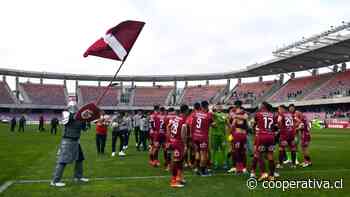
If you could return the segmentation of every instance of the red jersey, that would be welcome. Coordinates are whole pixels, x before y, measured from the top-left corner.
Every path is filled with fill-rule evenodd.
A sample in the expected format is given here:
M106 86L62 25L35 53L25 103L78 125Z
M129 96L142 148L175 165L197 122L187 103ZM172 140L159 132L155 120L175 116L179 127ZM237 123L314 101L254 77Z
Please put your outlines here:
M301 114L295 117L297 124L296 122L298 128L300 124L303 124L303 126L301 130L303 136L304 135L310 135L310 132L309 125L306 118L303 114Z
M150 116L150 128L151 126L150 133L151 135L156 134L158 134L160 129L160 125L159 112L153 112Z
M167 129L168 125L169 127L171 123L177 116L175 112L171 112L167 114L166 120L165 123ZM169 131L166 131L167 139L167 141L169 137L167 132Z
M160 114L158 115L159 123L159 134L165 134L166 132L167 120L167 116L164 112L164 114Z
M258 111L255 116L256 130L257 134L259 132L267 132L272 133L272 129L274 124L275 124L275 120L274 115L273 113L266 110L260 110L262 111Z
M166 122L166 126L168 126L168 124L169 124L171 120L175 119L176 115L177 116L175 112L171 112L167 114L166 120L165 124Z
M248 124L246 119L242 119L237 117L237 115L241 116L246 115L248 114L244 111L242 109L241 111L237 113L236 111L235 116L232 123L232 131L236 130L236 128L239 128L245 130L248 128Z
M213 120L212 117L212 113L208 112L206 112L199 110L201 111L195 111L192 115L191 127L192 137L194 139L208 139L209 129L209 128L211 125Z
M186 123L187 125L191 126L192 125L193 115L195 112L194 110L192 113L191 111L191 114L187 116Z
M102 123L97 123L96 126L96 133L102 135L107 135L107 126Z
M235 117L236 113L236 108L232 108L229 112L229 120L230 124L231 124Z
M182 138L182 128L186 123L186 119L185 115L181 114L179 116L175 116L172 120L169 121L170 128L170 132L169 141L171 144L181 144L183 143Z
M289 112L283 112L285 113L280 113L279 116L281 119L281 120L278 124L281 134L293 134L295 133L294 120L293 114Z

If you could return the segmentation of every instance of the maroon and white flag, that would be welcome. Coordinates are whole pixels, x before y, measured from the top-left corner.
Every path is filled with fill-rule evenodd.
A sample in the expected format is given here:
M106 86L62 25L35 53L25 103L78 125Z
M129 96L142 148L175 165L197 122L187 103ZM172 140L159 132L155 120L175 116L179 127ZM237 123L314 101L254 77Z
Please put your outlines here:
M125 61L125 60L134 44L143 27L145 23L140 21L135 21L127 20L110 29L106 33L106 35L99 39L94 44L90 46L84 54L84 58L90 55L121 61Z
M132 21L128 20L123 22L112 28L107 31L105 36L99 39L86 50L84 57L91 55L115 60L122 62L119 68L114 77L110 82L110 84L100 96L97 101L86 104L79 109L75 116L77 120L85 121L89 122L98 119L100 116L100 109L98 108L98 104L105 95L110 88L112 83L115 79L119 71L126 59L130 51L138 37L145 23L140 21Z

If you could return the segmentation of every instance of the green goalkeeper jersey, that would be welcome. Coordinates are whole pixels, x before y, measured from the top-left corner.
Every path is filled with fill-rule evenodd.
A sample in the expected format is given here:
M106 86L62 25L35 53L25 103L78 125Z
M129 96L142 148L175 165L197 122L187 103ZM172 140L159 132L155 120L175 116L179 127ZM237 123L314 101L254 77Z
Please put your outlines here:
M228 119L227 115L225 113L221 112L217 112L213 113L213 121L214 125L211 128L211 135L218 136L225 136L226 130L226 126Z

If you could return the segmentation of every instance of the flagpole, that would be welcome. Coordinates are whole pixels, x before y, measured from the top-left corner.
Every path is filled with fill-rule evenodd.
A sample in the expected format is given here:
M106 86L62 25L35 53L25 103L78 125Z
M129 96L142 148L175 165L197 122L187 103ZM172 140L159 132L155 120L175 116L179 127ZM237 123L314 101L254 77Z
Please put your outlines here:
M119 67L114 76L107 87L104 91L98 98L95 103L96 105L100 105L99 104L102 100L103 98L109 90L111 87L114 80L115 82L115 78L116 79L118 74L122 67L125 61L124 59L121 64L120 63Z

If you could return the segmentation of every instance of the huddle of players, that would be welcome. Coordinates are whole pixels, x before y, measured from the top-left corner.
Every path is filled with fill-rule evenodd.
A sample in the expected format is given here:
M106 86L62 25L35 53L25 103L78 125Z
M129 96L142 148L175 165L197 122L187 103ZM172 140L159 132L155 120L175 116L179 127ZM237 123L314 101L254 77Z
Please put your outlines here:
M149 164L155 167L159 167L160 163L158 159L158 154L161 147L164 153L164 164L166 169L171 171L172 175L170 185L172 187L184 187L185 182L183 174L183 169L184 161L191 157L192 162L186 162L186 164L190 164L196 171L198 175L205 176L210 176L209 166L210 166L208 146L209 142L209 129L213 123L213 114L209 110L209 104L206 100L200 103L195 103L193 111L189 114L189 109L187 105L182 105L178 114L170 107L167 113L164 107L155 106L154 111L150 116L150 139L151 141L149 159ZM280 167L286 159L286 147L289 146L292 157L292 167L296 166L296 149L295 138L298 132L301 134L302 149L304 157L303 168L312 165L308 151L308 146L311 139L309 130L305 118L301 112L295 110L294 106L290 106L289 110L284 105L278 106L278 112L274 113L271 105L266 102L263 102L256 113L251 125L255 133L254 144L254 154L250 171L250 177L256 177L256 168L259 164L260 174L259 180L263 180L267 179L272 180L279 174L275 172L275 163L273 155L275 145L279 140L279 162L276 167ZM231 146L231 153L233 166L228 172L235 172L238 174L247 172L247 164L246 150L247 146L248 114L242 107L241 101L236 101L234 106L230 108L229 115L228 128L232 137ZM265 170L265 159L268 159L269 169L269 174Z
M275 171L274 150L276 145L279 141L279 161L276 167L281 168L287 156L286 151L287 146L291 152L292 168L296 168L296 154L297 148L296 141L296 136L300 133L302 150L304 157L303 167L311 166L311 160L309 155L308 148L311 138L310 132L305 118L301 112L295 110L294 105L290 105L289 108L283 105L279 105L277 113L274 113L271 105L266 102L263 102L256 113L251 125L255 133L254 144L254 155L252 161L250 172L250 176L256 178L256 168L259 164L260 173L259 182L266 179L273 180L279 175ZM234 106L230 111L231 132L233 138L232 145L232 152L235 165L229 172L243 173L247 171L246 164L246 147L247 141L248 115L241 106L241 102L237 101ZM265 170L265 160L268 160L269 170L268 174Z
M171 171L172 176L170 185L173 187L184 187L185 182L183 174L183 168L184 160L187 156L186 153L190 152L190 148L194 153L194 166L198 169L198 173L204 176L209 176L208 165L208 156L209 128L212 122L212 115L209 111L209 104L206 100L201 103L202 104L196 103L193 111L189 114L189 107L186 105L181 105L179 113L176 113L172 107L166 113L165 108L157 106L154 107L154 111L150 116L150 126L151 124L150 135L151 144L150 153L150 159L149 161L150 165L157 167L161 165L158 159L158 153L161 146L163 148L165 164L164 163L166 169Z

